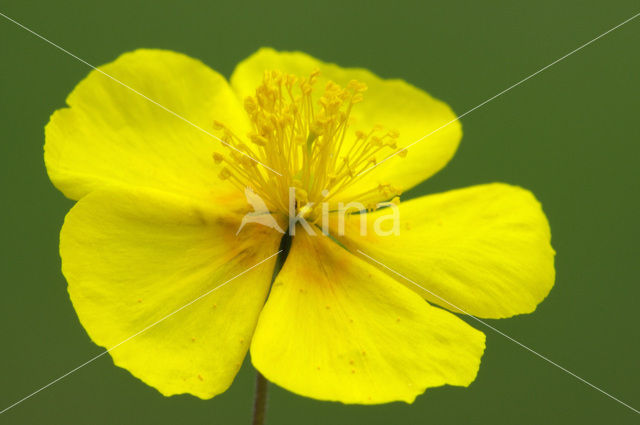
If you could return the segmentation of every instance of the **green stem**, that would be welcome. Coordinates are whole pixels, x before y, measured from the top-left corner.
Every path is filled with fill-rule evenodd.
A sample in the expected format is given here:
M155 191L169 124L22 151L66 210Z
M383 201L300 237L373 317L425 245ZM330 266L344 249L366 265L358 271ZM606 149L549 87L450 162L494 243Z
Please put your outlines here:
M256 370L256 383L254 399L254 405L252 425L264 425L265 421L266 412L267 396L268 382L260 372Z

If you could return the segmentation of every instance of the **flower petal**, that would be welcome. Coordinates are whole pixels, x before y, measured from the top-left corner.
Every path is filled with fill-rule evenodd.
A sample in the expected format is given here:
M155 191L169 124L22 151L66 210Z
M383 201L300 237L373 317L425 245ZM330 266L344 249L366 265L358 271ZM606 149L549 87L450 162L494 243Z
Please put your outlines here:
M146 187L206 199L215 191L219 194L230 188L216 177L220 169L213 164L212 153L223 149L221 142L164 109L168 109L208 132L213 132L213 120L222 121L241 131L248 127L248 120L234 94L223 77L199 61L175 52L159 50L137 50L122 55L115 61L91 72L73 91L67 99L68 108L60 109L53 114L45 130L45 161L49 175L54 184L69 198L78 199L93 190L115 185ZM136 93L109 77L115 78L140 93Z
M344 243L353 249L360 248L367 254L399 273L420 284L436 295L417 289L428 300L456 312L461 312L455 306L469 314L486 318L501 318L532 312L551 290L555 280L554 251L550 243L550 228L540 205L531 192L515 186L496 183L476 186L418 198L400 204L400 235L381 236L374 229L376 220L390 213L384 208L368 216L367 236L360 236L360 217L352 216L347 218ZM381 230L390 231L390 219L385 226L381 223Z
M114 348L110 353L115 363L165 395L189 393L206 399L224 391L231 383L242 362L271 281L275 257L248 271L253 266L276 252L280 235L263 226L250 224L236 237L234 233L239 223L238 217L226 215L222 208L213 206L204 207L185 198L138 189L125 192L94 191L80 200L67 216L61 234L60 248L63 272L68 282L69 294L80 321L93 341L100 346ZM177 310L216 287L220 287L181 310Z
M317 399L366 404L384 403L398 400L411 402L427 388L446 384L467 386L475 379L484 347L484 335L450 313L430 305L412 291L323 236L311 237L301 231L296 234L288 257L273 286L267 302L260 316L251 346L251 355L254 366L269 380L295 393Z
M405 147L455 119L455 115L448 105L432 97L422 90L398 79L384 80L367 70L358 68L343 68L334 64L326 63L300 52L278 52L269 48L263 48L239 64L232 75L231 84L241 98L252 95L262 80L264 71L275 69L305 77L315 70L320 70L320 75L315 87L322 89L329 79L345 87L352 79L367 83L368 89L364 94L364 101L354 106L352 113L353 121L352 130L370 131L377 124L399 131L398 147ZM380 184L390 184L403 191L412 187L439 171L454 155L462 135L460 122L454 121L408 149L406 158L397 155L362 176L360 180L341 196L347 199ZM391 150L384 150L378 156L378 161L391 154ZM320 95L322 90L316 90L316 96Z

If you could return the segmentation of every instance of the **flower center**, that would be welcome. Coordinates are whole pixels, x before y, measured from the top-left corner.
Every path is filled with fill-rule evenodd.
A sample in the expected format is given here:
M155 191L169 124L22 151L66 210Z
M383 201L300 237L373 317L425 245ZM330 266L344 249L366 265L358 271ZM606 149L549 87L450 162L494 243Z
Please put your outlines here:
M344 87L329 81L315 106L312 97L314 86L319 74L316 70L307 79L276 71L266 71L261 85L256 88L255 95L245 98L244 107L252 123L252 131L243 139L222 123L215 121L213 126L221 133L220 138L230 146L227 154L214 153L214 161L225 164L219 177L232 183L243 191L247 186L263 199L272 212L288 213L290 188L294 188L296 212L312 220L317 217L319 204L332 202L361 179L362 172L376 164L381 155L387 156L395 152L404 157L407 150L399 151L397 147L398 132L378 125L368 131L349 131L351 111L361 101L368 86L353 79ZM371 200L390 199L401 194L389 184L379 184L373 188L353 195L349 201L358 201L371 210L377 207ZM279 175L267 169L253 159L279 172Z

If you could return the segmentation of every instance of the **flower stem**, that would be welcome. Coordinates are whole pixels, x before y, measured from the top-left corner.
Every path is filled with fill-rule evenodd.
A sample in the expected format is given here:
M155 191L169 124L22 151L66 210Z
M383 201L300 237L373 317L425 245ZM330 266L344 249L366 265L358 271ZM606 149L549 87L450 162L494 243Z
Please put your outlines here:
M256 382L254 400L254 405L252 425L264 425L265 421L266 411L267 398L268 382L260 372L256 370Z

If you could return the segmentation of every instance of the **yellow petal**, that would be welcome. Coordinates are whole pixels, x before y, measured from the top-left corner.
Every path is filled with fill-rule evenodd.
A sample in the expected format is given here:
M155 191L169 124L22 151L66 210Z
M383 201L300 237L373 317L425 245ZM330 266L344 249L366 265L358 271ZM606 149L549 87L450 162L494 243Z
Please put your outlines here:
M364 101L355 105L352 112L353 122L351 135L353 141L354 130L370 131L377 124L399 131L398 148L406 146L455 119L455 115L448 105L432 97L424 91L398 79L384 80L367 70L358 68L343 68L331 63L326 63L300 52L280 52L267 48L263 48L238 65L231 77L232 86L242 99L254 93L255 89L262 80L264 70L277 70L307 77L313 70L320 70L320 75L313 94L320 95L328 79L345 87L352 79L367 83L368 89L364 94ZM380 184L391 184L401 190L407 190L434 174L446 165L457 149L462 133L459 122L455 121L409 148L406 158L397 155L364 175L360 181L341 196L346 199ZM385 155L378 154L379 161L394 151L384 149Z
M61 234L62 269L67 281L70 296L81 323L95 343L106 348L117 347L110 352L115 364L124 368L165 395L189 393L206 399L224 391L231 383L243 360L271 280L275 257L230 281L234 277L278 251L279 234L261 225L250 224L236 237L238 218L226 215L222 209L211 206L204 207L185 198L144 190L113 192L99 190L83 197L67 215ZM222 287L174 314L176 310L218 286ZM127 339L171 314L172 315L135 337Z
M289 255L273 286L267 302L260 316L251 346L251 355L254 366L269 380L295 393L312 398L350 403L372 404L399 401L411 402L427 388L446 384L467 386L475 379L484 347L484 335L450 313L430 305L412 291L323 236L311 237L301 231L296 233Z
M167 108L208 132L213 133L213 120L223 121L240 132L245 132L248 124L243 110L224 78L199 61L178 53L160 50L138 50L122 55L115 61L91 72L73 91L66 100L69 107L55 111L46 127L45 160L49 175L54 184L69 198L78 199L93 190L115 185L122 185L152 188L208 200L214 192L219 194L230 188L218 179L219 168L215 166L212 157L213 152L223 150L221 142L199 130L156 104L106 76L103 72L129 86L160 105Z
M550 228L540 205L531 192L521 188L504 184L496 183L476 186L418 198L400 204L400 235L378 236L374 228L376 220L385 215L390 217L388 210L382 209L368 216L368 233L364 238L359 230L360 217L352 216L347 218L345 244L354 249L359 249L399 273L413 280L437 296L407 283L413 289L419 291L427 300L459 313L455 306L469 314L486 318L502 318L532 312L551 290L555 280L554 251L550 243ZM379 226L382 231L391 231L391 219Z

